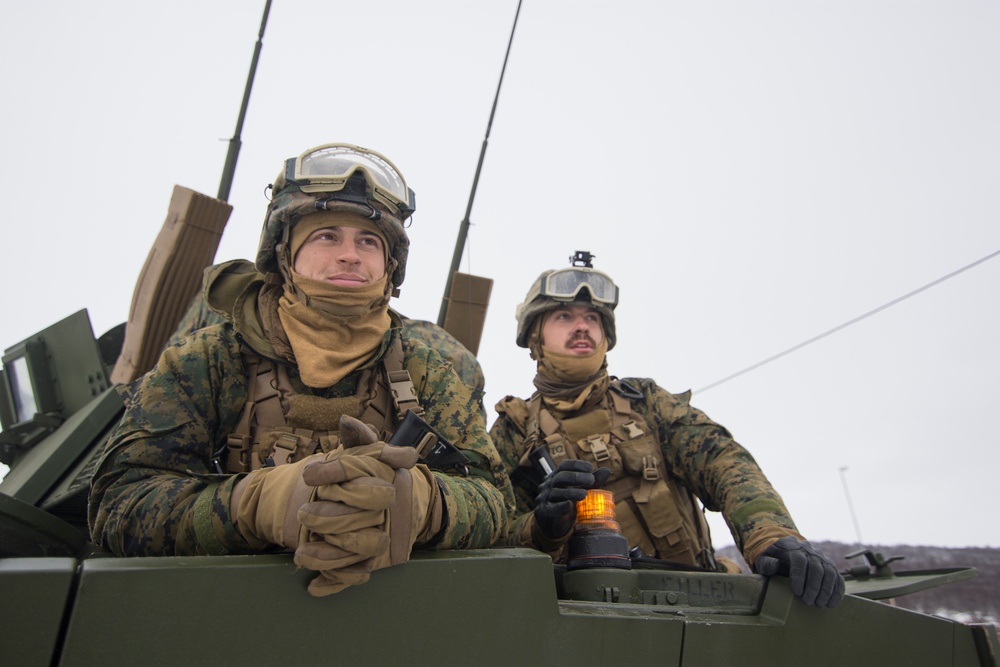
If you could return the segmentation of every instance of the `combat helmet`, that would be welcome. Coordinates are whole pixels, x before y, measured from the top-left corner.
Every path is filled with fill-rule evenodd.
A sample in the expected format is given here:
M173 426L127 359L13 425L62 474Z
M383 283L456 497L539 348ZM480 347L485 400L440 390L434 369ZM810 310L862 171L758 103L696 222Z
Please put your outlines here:
M289 229L302 217L316 211L331 210L355 212L371 220L386 238L389 258L387 268L395 297L404 279L409 242L403 223L415 212L415 196L396 167L384 156L367 148L345 143L331 143L312 148L293 158L286 160L284 168L271 186L272 198L265 217L255 264L259 272L272 273L279 271L278 254L287 251Z
M537 316L563 305L572 304L583 305L594 308L601 316L609 351L614 347L616 340L614 310L618 303L619 289L610 277L592 267L593 255L586 251L577 251L570 259L572 267L545 271L536 280L528 292L524 302L518 305L515 314L518 323L516 343L523 348L529 348L528 339L534 322Z

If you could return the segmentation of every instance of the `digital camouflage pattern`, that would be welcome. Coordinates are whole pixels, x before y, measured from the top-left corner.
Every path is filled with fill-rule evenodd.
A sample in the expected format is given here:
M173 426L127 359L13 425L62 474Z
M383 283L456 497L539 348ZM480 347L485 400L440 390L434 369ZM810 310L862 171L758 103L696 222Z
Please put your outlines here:
M484 394L485 378L480 364L475 356L453 336L437 324L423 320L416 320L402 317L402 340L418 340L438 352L443 358L451 363L462 380L476 391L480 402ZM168 342L168 346L175 345L189 335L202 328L227 321L227 318L213 310L208 304L203 294L199 293L193 300Z
M232 489L239 476L215 473L211 462L216 451L225 449L226 436L234 431L246 399L246 376L236 335L230 323L206 327L164 351L156 367L145 376L119 389L125 404L125 414L110 439L92 482L89 516L94 542L121 556L182 555L246 553L252 550L233 525L229 507ZM445 532L435 549L482 548L492 544L501 534L514 499L507 473L490 439L474 390L461 380L436 351L415 340L404 340L404 365L412 379L427 421L470 458L470 476L436 472L446 509ZM299 382L296 372L289 373L297 391L331 397L354 396L360 368L326 392L313 392ZM388 331L376 364L399 330Z
M736 442L726 429L689 404L690 392L674 395L661 388L651 379L628 378L623 380L640 392L644 398L631 400L633 409L657 432L669 474L694 493L709 510L722 513L744 558L752 564L765 548L781 537L792 535L802 539L780 497L748 451ZM516 424L510 413L527 415L526 401L509 396L497 404L498 418L489 431L509 474L515 470L524 451L524 423ZM503 542L512 545L516 544L533 515L534 495L515 484L516 509Z
M437 351L442 357L451 363L462 380L474 388L481 400L484 393L485 377L477 358L460 342L443 328L434 323L423 320L416 320L402 317L402 334L403 340L417 340Z

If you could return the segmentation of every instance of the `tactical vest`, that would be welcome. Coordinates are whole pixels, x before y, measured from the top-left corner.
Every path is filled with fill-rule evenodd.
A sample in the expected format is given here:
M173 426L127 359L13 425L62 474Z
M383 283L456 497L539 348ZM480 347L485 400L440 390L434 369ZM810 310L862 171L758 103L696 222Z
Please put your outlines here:
M258 356L244 347L241 351L247 373L247 400L235 431L228 437L226 447L226 468L229 473L246 472L268 466L294 462L320 451L329 453L340 446L337 426L341 414L348 414L373 427L383 441L393 432L408 409L423 417L412 380L403 364L404 359L401 340L397 338L383 359L373 367L362 372L355 397L326 399L299 394L291 384L286 366ZM326 429L311 427L295 421L296 404L321 413Z
M696 497L669 474L657 436L649 427L641 415L633 410L629 398L642 398L641 394L627 384L614 379L601 405L577 417L559 420L543 406L541 395L536 392L527 402L527 413L525 449L520 460L520 467L531 467L530 454L544 444L557 465L565 458L584 459L599 467L609 467L613 473L604 487L614 493L617 519L631 547L640 547L644 555L712 570L718 570L708 525Z

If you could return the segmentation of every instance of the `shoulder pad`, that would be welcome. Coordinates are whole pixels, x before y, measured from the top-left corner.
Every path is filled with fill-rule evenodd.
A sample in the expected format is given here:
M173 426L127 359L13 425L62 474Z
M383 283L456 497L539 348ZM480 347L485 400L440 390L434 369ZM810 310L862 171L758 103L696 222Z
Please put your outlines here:
M511 395L510 394L496 404L495 409L500 417L505 415L522 435L525 434L529 413L527 404L524 400Z
M499 414L505 414L519 425L523 425L527 422L528 414L528 407L526 401L520 398L511 395L510 394L496 404L495 409Z
M518 414L523 413L526 421L527 413L527 406L524 400L512 395L508 395L496 404L495 408L497 412L507 414L513 417Z

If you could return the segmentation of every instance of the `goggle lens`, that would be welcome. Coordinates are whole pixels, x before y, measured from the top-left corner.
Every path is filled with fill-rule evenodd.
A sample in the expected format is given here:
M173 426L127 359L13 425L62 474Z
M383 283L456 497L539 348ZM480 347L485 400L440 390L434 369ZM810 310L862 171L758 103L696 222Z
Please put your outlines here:
M389 160L375 152L345 144L334 144L315 148L294 159L295 164L292 177L305 191L337 191L342 189L348 178L356 171L362 171L377 198L381 194L396 209L405 214L412 213L415 207L412 192L399 172Z
M547 276L542 286L542 295L561 300L573 300L583 288L587 288L593 301L617 306L617 288L611 278L604 274L596 271L572 268L555 271Z

